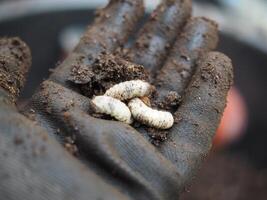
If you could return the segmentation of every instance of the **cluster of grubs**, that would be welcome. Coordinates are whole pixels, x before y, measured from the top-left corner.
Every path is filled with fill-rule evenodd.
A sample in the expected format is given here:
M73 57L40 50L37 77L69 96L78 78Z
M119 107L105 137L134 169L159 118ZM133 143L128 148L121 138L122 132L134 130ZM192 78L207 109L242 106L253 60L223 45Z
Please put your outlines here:
M125 123L130 124L135 120L150 127L153 127L159 129L167 129L171 128L174 122L174 118L170 112L155 110L148 106L143 100L145 98L149 96L153 92L154 88L153 86L146 82L141 80L133 80L120 83L114 86L107 90L103 96L96 96L91 100L95 106L96 112L109 115L113 117L117 120Z

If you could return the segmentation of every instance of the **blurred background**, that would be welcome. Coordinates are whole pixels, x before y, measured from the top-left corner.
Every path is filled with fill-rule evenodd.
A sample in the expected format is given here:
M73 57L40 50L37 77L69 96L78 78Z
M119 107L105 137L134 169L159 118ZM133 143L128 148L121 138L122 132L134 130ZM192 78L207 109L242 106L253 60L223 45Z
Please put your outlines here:
M214 146L210 156L191 186L187 188L182 196L182 200L207 200L211 199L226 200L267 199L267 91L267 78L266 80L267 69L267 0L195 0L194 11L194 16L206 16L218 21L220 28L220 43L218 49L232 58L235 69L235 84L228 96L228 104L221 124L214 140ZM27 84L22 95L21 102L30 96L42 80L48 76L50 71L57 65L57 61L62 59L74 47L85 28L93 19L94 10L105 5L108 0L0 0L0 36L19 36L28 43L32 50L33 64ZM158 4L159 0L147 0L147 14Z

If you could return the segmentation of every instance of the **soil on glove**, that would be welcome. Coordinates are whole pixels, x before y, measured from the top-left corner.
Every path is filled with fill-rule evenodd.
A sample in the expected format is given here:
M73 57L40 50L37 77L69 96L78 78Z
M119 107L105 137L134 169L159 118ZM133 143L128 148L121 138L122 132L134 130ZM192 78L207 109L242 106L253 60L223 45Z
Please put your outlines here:
M18 38L4 38L0 39L0 87L2 88L10 94L13 99L14 100L18 95L25 82L25 75L28 71L29 67L31 63L31 58L30 51L26 44L23 42Z
M101 95L105 93L105 91L114 85L125 81L136 80L138 79L148 81L148 74L145 70L143 66L131 63L117 56L110 54L103 54L97 58L91 68L81 65L73 66L69 80L77 84L80 84L80 88L85 96L91 97L94 95Z

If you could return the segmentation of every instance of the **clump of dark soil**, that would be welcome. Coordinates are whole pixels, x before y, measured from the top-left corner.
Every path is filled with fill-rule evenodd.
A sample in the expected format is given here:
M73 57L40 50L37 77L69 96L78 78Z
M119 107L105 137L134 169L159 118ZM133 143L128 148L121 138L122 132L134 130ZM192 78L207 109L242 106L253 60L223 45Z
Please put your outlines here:
M168 131L164 130L161 130L149 127L146 127L146 129L150 138L151 138L151 141L150 142L156 146L158 146L162 143L160 142L165 142L163 141L167 140Z
M78 65L80 66L73 66L69 80L75 83L80 85L80 89L85 96L91 97L94 95L100 95L104 93L108 89L114 85L124 81L137 80L137 79L142 80L148 80L148 74L145 70L143 66L131 63L120 57L110 54L103 54L97 58L90 69L88 66Z
M154 96L152 103L154 107L158 107L158 108L172 112L176 112L175 111L180 103L181 103L182 99L182 97L175 91L167 91L167 93L161 96L163 98L157 98L159 97L159 93L155 93Z

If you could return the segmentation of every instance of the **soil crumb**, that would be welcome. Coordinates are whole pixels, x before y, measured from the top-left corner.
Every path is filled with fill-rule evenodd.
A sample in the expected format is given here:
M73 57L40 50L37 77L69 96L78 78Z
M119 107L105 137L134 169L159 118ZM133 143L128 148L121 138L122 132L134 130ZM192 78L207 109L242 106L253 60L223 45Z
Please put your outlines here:
M147 81L148 79L148 74L145 70L143 66L131 63L124 59L118 56L111 54L102 54L96 59L91 68L88 68L88 66L78 65L80 66L73 66L69 80L75 83L80 85L80 89L85 96L91 97L94 95L100 95L104 93L108 89L114 85L124 81L137 80L137 79Z
M158 98L159 96L159 92L158 92L154 94L154 98L152 100L152 104L154 107L158 107L159 109L166 110L173 113L174 112L176 111L178 107L182 100L182 97L175 91L170 91L168 90L164 96L164 98Z
M75 143L75 139L74 139L70 137L66 137L64 140L64 147L68 152L74 156L78 156L78 149Z

